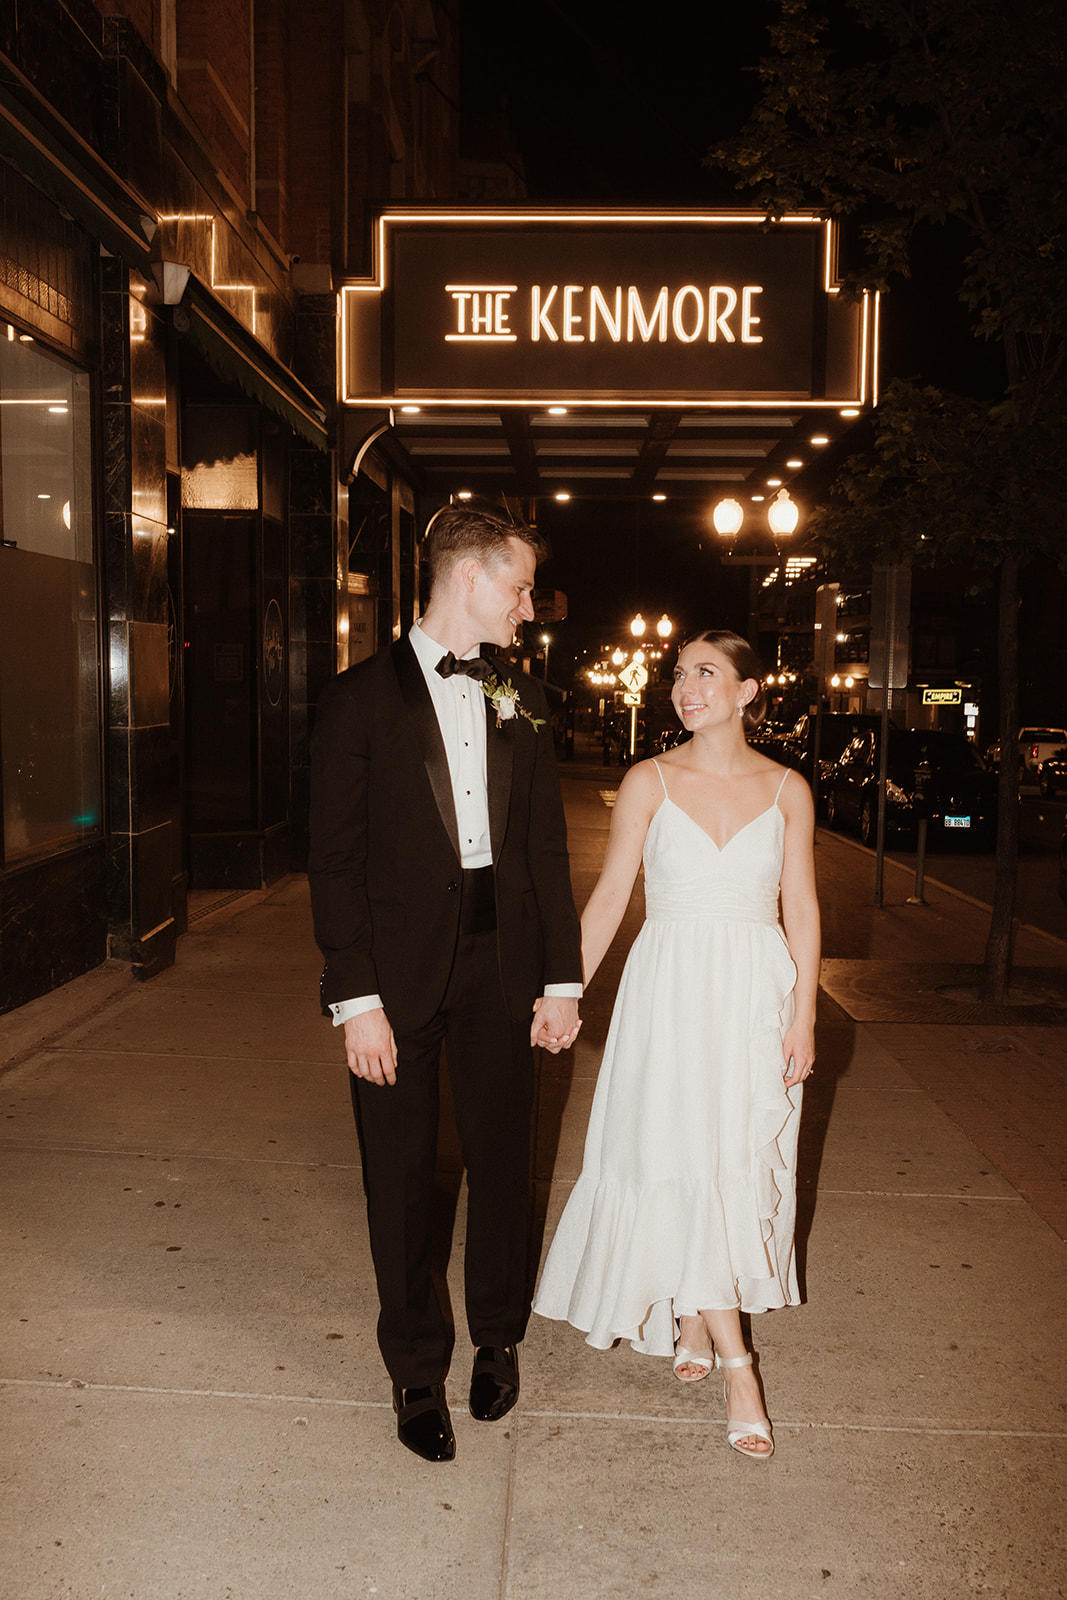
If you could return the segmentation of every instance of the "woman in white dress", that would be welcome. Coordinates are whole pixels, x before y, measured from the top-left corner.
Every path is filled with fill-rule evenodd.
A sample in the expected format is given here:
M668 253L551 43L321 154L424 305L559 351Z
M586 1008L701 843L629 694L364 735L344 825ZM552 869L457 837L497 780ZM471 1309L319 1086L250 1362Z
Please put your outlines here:
M715 1366L723 1370L728 1442L751 1459L768 1459L775 1449L757 1378L743 1339L740 1315L799 1303L793 1244L796 1154L802 1083L812 1072L820 939L813 860L814 810L807 783L749 746L745 734L763 718L764 700L758 663L747 641L728 631L707 631L682 646L674 673L672 704L692 740L627 772L617 795L603 870L582 917L583 960L587 985L613 941L643 861L647 915L620 982L589 1122L582 1170L549 1251L533 1308L542 1315L572 1322L599 1349L625 1337L642 1353L671 1356L680 1381L700 1382Z

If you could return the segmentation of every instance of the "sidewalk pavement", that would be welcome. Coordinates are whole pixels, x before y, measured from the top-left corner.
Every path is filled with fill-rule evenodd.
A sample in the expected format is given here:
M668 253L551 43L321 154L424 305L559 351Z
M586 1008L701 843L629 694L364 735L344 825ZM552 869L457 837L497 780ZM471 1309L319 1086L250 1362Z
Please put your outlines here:
M906 906L911 882L889 871L885 909L872 908L873 857L845 839L820 831L817 854L828 958L820 1004L818 1068L805 1107L798 1244L806 1304L753 1322L778 1450L767 1466L728 1451L717 1384L678 1385L665 1361L589 1349L572 1328L534 1318L523 1351L523 1397L504 1424L475 1424L465 1409L470 1353L461 1332L450 1385L459 1454L452 1465L427 1466L400 1447L374 1337L376 1306L339 1039L316 1014L317 964L303 879L235 898L199 896L174 969L143 985L113 963L0 1020L4 1318L0 1362L0 1591L14 1600L355 1600L588 1600L673 1593L736 1600L864 1595L879 1600L1063 1596L1064 1359L1065 945L1044 935L1019 934L1020 1001L990 1022L968 998L965 964L980 960L986 917L975 905L927 880L927 906ZM574 1057L542 1058L537 1110L536 1190L550 1230L573 1183L616 978L640 916L640 889L615 950L592 988ZM574 764L563 768L577 900L583 903L598 872L618 773ZM442 1140L442 1216L461 1184L453 1142ZM462 1193L447 1284L461 1310Z

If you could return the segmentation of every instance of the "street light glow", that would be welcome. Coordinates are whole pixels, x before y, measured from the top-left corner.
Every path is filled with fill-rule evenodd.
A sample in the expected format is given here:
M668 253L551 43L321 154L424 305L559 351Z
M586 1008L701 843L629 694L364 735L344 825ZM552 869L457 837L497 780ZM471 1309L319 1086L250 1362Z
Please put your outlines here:
M716 503L712 513L712 519L716 532L723 537L733 537L741 530L744 517L743 509L738 501L730 496Z
M768 508L768 524L773 535L781 537L792 534L796 529L799 519L799 509L785 488L781 488Z

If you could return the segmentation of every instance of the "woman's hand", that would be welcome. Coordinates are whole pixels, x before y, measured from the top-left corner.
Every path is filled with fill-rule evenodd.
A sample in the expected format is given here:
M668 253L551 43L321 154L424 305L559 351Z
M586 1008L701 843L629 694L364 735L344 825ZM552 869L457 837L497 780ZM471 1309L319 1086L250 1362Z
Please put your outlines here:
M814 1031L810 1024L794 1021L783 1037L784 1081L787 1088L802 1082L811 1075L815 1058Z

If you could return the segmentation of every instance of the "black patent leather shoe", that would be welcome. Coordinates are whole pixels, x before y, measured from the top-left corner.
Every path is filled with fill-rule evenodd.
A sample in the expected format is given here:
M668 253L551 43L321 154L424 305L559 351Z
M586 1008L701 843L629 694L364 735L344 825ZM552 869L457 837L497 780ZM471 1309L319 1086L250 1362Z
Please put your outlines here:
M423 1459L430 1462L451 1461L455 1455L455 1440L447 1405L443 1384L402 1388L393 1384L393 1406L397 1416L397 1432L400 1442Z
M474 1419L485 1421L497 1421L507 1414L516 1403L519 1391L519 1376L516 1346L498 1347L485 1346L476 1348L470 1389L469 1408Z

